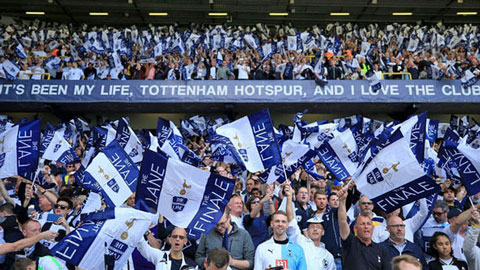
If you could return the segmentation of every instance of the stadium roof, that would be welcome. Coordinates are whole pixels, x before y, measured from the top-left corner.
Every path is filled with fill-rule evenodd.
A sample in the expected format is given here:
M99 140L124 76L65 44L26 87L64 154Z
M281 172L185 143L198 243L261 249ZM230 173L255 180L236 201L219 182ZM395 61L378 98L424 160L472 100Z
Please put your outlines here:
M264 0L260 1L246 0L80 0L0 0L3 15L28 19L38 18L42 20L72 23L85 23L99 25L105 24L114 26L143 25L151 23L155 25L177 22L182 25L190 23L250 25L260 22L268 24L284 24L290 22L299 27L317 24L323 25L328 23L336 22L379 23L401 22L412 23L419 21L427 23L436 23L441 20L446 24L480 23L480 16L457 15L457 12L480 12L480 0L474 0ZM27 15L26 12L45 12L45 15ZM153 16L149 13L167 13L167 16ZM90 15L91 12L97 12L108 13L108 15ZM348 13L349 15L334 16L330 13ZM268 13L289 13L273 17ZM225 13L227 15L213 16L208 13ZM404 14L399 16L393 16L394 12Z

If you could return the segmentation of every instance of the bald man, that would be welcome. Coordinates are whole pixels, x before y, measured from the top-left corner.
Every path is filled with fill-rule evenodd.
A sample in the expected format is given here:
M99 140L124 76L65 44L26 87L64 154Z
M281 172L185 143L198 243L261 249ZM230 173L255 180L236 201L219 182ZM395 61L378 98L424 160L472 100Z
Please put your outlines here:
M187 235L186 230L182 228L176 227L169 236L167 240L170 244L172 248L168 251L162 251L159 249L150 246L144 238L137 244L137 248L143 257L144 257L150 262L155 265L156 270L162 269L163 270L178 270L190 267L195 268L196 262L183 255L183 249L187 241Z

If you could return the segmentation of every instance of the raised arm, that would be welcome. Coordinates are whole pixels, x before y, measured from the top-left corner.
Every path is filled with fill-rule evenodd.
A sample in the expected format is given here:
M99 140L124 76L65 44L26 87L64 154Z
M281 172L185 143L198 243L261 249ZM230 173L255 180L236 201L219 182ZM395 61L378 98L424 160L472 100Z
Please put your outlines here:
M348 193L348 189L344 188L342 188L342 189L338 191L337 196L339 197L340 205L339 203L338 214L338 218L340 235L343 240L347 239L350 233L350 228L347 219L346 202L346 198Z

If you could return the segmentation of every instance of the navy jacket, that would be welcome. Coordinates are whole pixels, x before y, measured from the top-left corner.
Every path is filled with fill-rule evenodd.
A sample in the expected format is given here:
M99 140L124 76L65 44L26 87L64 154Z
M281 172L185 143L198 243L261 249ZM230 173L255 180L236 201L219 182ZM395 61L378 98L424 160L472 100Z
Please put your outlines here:
M406 241L406 245L402 253L400 254L396 248L394 247L394 243L389 239L388 239L381 243L380 244L385 247L388 252L389 256L389 260L390 264L393 258L393 257L406 254L406 255L410 255L416 258L418 258L423 268L421 269L429 269L425 260L425 256L421 248L417 245L407 240Z

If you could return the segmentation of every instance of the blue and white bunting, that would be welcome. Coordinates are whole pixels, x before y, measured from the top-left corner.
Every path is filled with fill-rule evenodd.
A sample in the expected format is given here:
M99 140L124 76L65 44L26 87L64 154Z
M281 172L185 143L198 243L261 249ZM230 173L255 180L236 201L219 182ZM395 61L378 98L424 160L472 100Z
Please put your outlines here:
M189 232L189 237L198 238L213 228L222 215L225 207L231 197L235 183L234 180L210 173L194 167L182 162L148 150L144 154L144 158L136 191L136 195L137 207L149 209L157 212L161 214L173 224L179 227L186 228Z
M266 109L255 114L243 117L233 122L217 128L216 132L220 135L224 136L230 139L242 160L247 170L253 172L263 171L268 168L281 163L281 155L275 136L272 121L268 109Z

